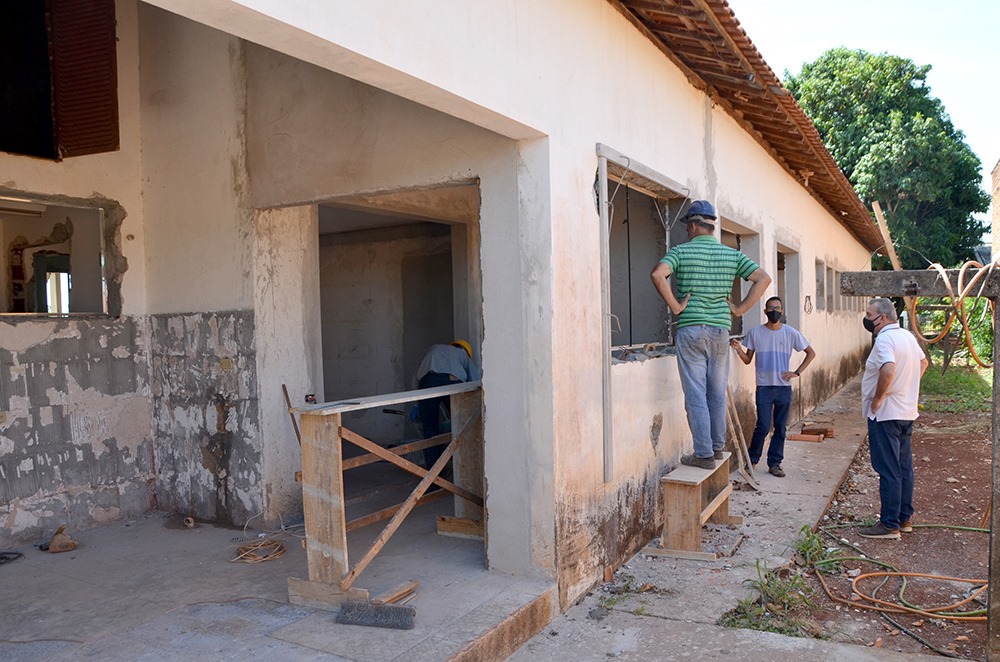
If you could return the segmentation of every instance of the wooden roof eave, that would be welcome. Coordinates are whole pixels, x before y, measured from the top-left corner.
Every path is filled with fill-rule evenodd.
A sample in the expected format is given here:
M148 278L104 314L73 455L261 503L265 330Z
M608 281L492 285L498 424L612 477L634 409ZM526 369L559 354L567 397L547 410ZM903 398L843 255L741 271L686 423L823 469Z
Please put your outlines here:
M814 126L752 44L725 0L607 0L678 67L692 85L725 110L743 128L794 178L857 239L870 250L881 250L883 242L869 212L827 150ZM679 29L689 30L694 26L712 31L711 35L697 39L687 35L670 34L669 20ZM640 17L644 14L659 17L653 28Z

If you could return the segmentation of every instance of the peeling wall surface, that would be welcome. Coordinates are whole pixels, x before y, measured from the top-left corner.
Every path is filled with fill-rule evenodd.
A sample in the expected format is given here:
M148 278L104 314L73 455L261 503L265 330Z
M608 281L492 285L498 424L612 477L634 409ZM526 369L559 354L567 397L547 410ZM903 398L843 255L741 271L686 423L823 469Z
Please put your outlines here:
M154 460L145 333L142 322L131 317L120 320L93 320L42 322L13 325L0 321L0 542L49 534L60 525L81 526L141 514L153 506Z
M290 432L280 384L297 394L324 392L322 293L318 206L366 196L476 183L479 216L452 236L452 260L474 286L454 293L453 307L475 311L473 346L482 359L488 546L490 569L555 580L565 609L613 566L647 542L657 526L656 481L690 445L673 357L611 365L611 408L603 405L601 229L594 188L599 142L717 205L722 223L773 276L784 253L782 287L797 294L795 320L819 355L795 390L804 410L855 372L868 342L855 309L817 309L816 262L839 272L865 268L870 253L732 118L687 82L685 75L606 0L567 0L452 3L447 12L428 11L424 0L365 5L347 0L316 2L201 0L118 1L122 150L55 163L0 153L3 191L114 200L120 217L111 230L121 261L121 319L0 322L0 468L3 490L0 534L32 534L60 522L93 523L155 506L237 525L254 515L295 514L302 491L292 480L300 453ZM753 369L733 364L732 380L741 413L752 403ZM403 296L384 287L371 290L389 319L399 319ZM634 274L653 268L652 241L632 256ZM391 359L375 354L370 374L397 376ZM478 252L456 257L456 237L467 232ZM610 456L605 456L604 417L614 428ZM648 289L636 295L639 305L661 305ZM759 308L743 322L761 323Z
M217 522L241 524L261 511L262 455L258 430L258 396L253 313L245 311L180 315L155 315L150 318L150 334L155 447L158 478L156 485L158 507Z

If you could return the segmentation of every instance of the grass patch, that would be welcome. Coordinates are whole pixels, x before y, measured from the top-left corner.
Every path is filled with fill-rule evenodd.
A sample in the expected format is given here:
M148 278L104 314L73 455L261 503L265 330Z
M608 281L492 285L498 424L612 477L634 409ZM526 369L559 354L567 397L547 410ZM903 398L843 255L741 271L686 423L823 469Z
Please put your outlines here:
M829 574L839 574L842 568L838 558L843 555L842 550L835 547L831 548L827 547L821 535L813 532L809 526L805 524L800 531L799 537L792 546L798 554L802 565L806 567L815 567L820 571Z
M935 356L935 365L927 370L921 380L921 396L923 408L928 411L936 411L950 413L962 413L976 411L990 411L992 404L992 369L983 369L975 365L963 365L952 362L942 375L940 368L942 364L940 355Z
M744 584L755 592L739 602L736 607L726 612L719 620L719 624L726 627L749 629L778 633L789 636L806 637L811 636L805 617L816 607L810 599L812 590L800 574L790 571L776 571L767 569L766 564L758 559L757 566L758 578L745 580Z

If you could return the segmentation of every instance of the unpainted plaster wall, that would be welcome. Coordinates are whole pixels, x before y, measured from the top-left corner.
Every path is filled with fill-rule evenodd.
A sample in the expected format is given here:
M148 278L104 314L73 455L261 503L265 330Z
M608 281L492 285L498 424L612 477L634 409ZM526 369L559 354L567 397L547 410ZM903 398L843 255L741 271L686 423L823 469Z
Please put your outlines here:
M142 320L128 317L117 320L66 320L12 324L0 320L0 492L0 541L27 540L51 532L61 524L77 527L141 514L154 505L154 446L152 437L146 329Z
M485 435L503 442L486 445L486 460L489 539L501 542L487 552L492 569L550 576L554 567L552 416L550 254L548 150L545 141L518 143L406 100L261 47L246 46L248 73L247 164L253 175L252 201L255 206L290 205L306 201L322 201L369 192L392 192L480 181L479 241L469 245L486 247L476 254L478 266L462 258L459 263L481 271L482 338L469 337L481 357L484 371ZM481 307L475 298L462 308L473 316ZM476 292L475 279L470 277L470 291Z
M451 261L451 237L446 225L418 224L375 230L322 236L320 243L320 272L323 319L323 347L325 402L410 390L417 387L414 377L424 350L432 343L447 343L453 340L453 307ZM416 429L401 416L386 414L380 408L344 414L344 425L378 443L400 443L416 434Z
M153 424L158 479L156 483L157 503L160 508L212 521L241 525L250 517L262 512L262 451L260 443L258 390L254 341L254 317L248 311L175 315L154 315L150 317Z

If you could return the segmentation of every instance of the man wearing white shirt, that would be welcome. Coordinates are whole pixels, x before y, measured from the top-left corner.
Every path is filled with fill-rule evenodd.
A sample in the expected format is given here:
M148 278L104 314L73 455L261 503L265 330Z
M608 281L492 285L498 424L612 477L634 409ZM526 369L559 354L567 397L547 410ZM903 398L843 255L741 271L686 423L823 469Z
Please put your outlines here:
M890 300L878 297L869 303L863 322L866 329L875 334L875 341L866 363L862 383L862 408L867 421L872 466L879 475L881 509L879 523L858 532L863 537L879 539L900 539L900 532L912 531L911 519L913 512L912 498L914 483L911 443L913 421L917 418L920 380L928 364L920 347L913 335L899 326L895 308Z

